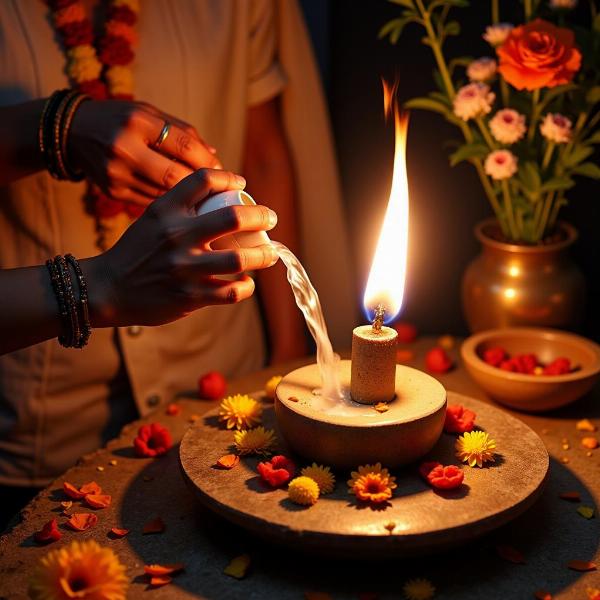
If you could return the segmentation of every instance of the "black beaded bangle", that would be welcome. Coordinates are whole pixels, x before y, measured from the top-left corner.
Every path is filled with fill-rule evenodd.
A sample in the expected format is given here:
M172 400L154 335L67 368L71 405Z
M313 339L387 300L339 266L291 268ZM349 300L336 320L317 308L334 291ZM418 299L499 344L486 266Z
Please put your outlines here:
M84 175L82 171L77 171L71 167L68 157L68 139L75 114L82 103L91 98L87 95L83 94L76 94L70 101L66 107L64 113L63 121L60 127L61 131L60 148L59 152L63 162L66 174L69 180L76 182L84 179Z
M70 179L66 167L64 157L62 153L61 146L63 118L69 103L79 94L74 91L70 91L62 100L59 105L54 116L54 120L52 126L52 153L59 179L66 180Z
M80 348L87 344L91 333L91 325L89 315L89 302L87 286L83 273L79 264L75 257L71 254L67 254L65 257L69 265L71 265L76 275L79 291L79 298L82 322L81 325L81 332L80 337L76 346Z
M56 91L49 97L44 106L40 120L38 135L38 139L39 149L44 161L46 168L54 178L58 178L53 156L52 133L52 127L57 109L60 104L63 100L71 91L67 89Z
M59 310L59 314L61 323L61 333L58 338L60 344L66 347L69 335L70 323L70 318L66 303L61 279L58 268L53 260L50 259L46 261L46 266L49 272L53 290L56 298Z
M59 255L55 257L54 261L58 268L64 293L70 324L69 333L66 340L69 347L75 347L79 341L80 337L79 317L78 316L77 303L75 299L70 271L64 257Z

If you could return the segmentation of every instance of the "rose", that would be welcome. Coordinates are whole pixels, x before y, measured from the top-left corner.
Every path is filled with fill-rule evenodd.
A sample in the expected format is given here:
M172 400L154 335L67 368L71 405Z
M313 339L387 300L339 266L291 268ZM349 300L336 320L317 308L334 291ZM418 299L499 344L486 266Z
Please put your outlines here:
M497 50L500 64L498 70L505 80L519 90L525 89L530 91L546 87L553 87L570 82L581 66L581 53L574 45L574 34L570 29L558 27L542 19L535 20L512 30L503 44Z

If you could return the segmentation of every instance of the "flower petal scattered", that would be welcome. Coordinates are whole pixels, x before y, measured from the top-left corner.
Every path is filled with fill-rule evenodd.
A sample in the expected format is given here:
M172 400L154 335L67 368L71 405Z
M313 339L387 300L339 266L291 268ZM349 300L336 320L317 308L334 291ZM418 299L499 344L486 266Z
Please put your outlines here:
M62 533L59 531L58 526L57 519L53 519L44 524L41 530L34 533L34 541L39 544L47 544L58 540L62 537Z
M595 511L594 507L592 507L583 505L577 508L578 515L579 514L586 519L591 519L594 517Z
M177 564L163 565L158 564L144 565L144 573L148 575L155 576L160 576L171 575L178 572L184 570L185 566L183 563L175 563Z
M251 557L247 554L243 554L232 559L230 563L226 566L223 572L227 575L234 578L239 579L243 579L246 575L248 571L251 564Z
M130 531L129 529L119 528L111 528L110 533L113 536L117 538L121 538L126 536Z
M572 560L567 563L567 567L573 570L582 572L591 571L597 570L597 565L593 562L581 560Z
M216 463L218 467L229 470L235 467L239 463L240 459L238 455L234 454L228 454L219 458Z
M74 513L66 523L68 527L75 531L85 531L89 529L94 526L98 522L98 518L96 514L90 513Z
M111 496L104 494L88 494L85 498L84 502L91 507L96 509L107 508L111 503Z

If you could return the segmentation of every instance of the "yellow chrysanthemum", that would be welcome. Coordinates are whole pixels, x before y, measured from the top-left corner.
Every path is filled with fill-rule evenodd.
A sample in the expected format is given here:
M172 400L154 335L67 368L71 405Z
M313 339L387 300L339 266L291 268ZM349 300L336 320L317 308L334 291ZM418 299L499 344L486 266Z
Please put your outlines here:
M288 484L288 495L290 500L296 504L305 505L312 505L317 502L319 495L319 486L315 480L306 476L302 476L294 479Z
M109 68L106 72L106 79L113 94L133 94L133 75L131 69L128 67L117 65Z
M396 488L395 477L390 475L388 470L382 467L381 463L380 464L359 466L358 471L351 472L351 479L347 482L350 489L350 493L354 493L359 500L380 503L389 500L392 496L392 490Z
M239 430L250 428L261 422L262 407L255 399L247 395L236 394L236 395L226 397L222 401L219 408L219 421L226 422L227 429L231 429L235 428Z
M113 0L114 5L119 6L126 6L131 10L137 14L140 10L140 7L139 0Z
M276 388L283 378L282 376L278 375L272 377L266 382L265 387L265 396L271 399L274 399L276 394Z
M90 45L85 44L73 47L67 51L68 59L67 72L68 76L79 83L85 81L93 80L99 78L102 69L102 65L96 57L95 49Z
M324 466L314 463L310 466L306 467L301 470L301 474L314 480L317 484L321 495L327 494L332 492L335 486L335 478L328 466Z
M125 600L128 581L124 567L111 549L103 547L93 540L87 540L82 542L74 541L66 547L52 551L42 558L30 581L29 592L31 600L66 600L76 598L88 600Z
M489 437L488 433L477 430L478 431L466 432L457 439L455 443L456 456L462 461L467 463L471 467L482 467L483 463L488 462L494 462L494 451L496 447L496 442Z
M403 587L404 596L409 600L429 600L435 595L435 587L426 579L414 579L408 581Z
M252 429L236 431L234 439L237 450L240 455L257 454L268 454L271 447L275 441L274 430L270 429L266 431L264 427L260 426Z

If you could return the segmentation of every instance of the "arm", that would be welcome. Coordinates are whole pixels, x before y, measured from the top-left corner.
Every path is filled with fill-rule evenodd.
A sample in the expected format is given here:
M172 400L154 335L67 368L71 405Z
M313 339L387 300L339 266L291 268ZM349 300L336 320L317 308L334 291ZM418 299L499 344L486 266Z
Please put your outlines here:
M249 108L244 161L244 174L248 182L249 189L259 203L267 205L278 213L279 223L274 237L287 246L295 253L299 253L299 237L295 201L295 184L292 163L282 126L277 98ZM305 355L307 351L306 336L301 314L296 305L286 278L284 264L279 264L274 268L258 275L259 293L266 317L271 346L271 362L276 363Z

